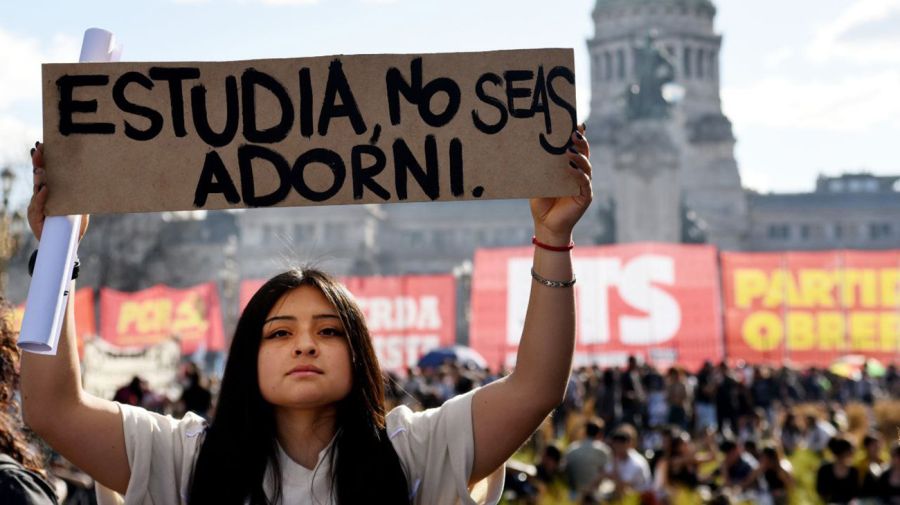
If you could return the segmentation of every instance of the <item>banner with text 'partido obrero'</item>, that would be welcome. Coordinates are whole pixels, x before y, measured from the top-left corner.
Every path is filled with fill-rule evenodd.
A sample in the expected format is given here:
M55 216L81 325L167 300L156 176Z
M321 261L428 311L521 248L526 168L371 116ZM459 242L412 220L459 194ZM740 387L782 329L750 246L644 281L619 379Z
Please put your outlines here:
M422 355L435 348L453 345L456 338L456 289L455 278L451 275L345 277L339 279L349 290L360 305L365 317L375 350L382 368L389 371L402 372L408 367L415 366ZM248 280L241 283L240 297L241 307L245 307L253 295L265 281L259 280Z
M826 366L841 355L856 354L895 363L900 357L900 250L872 252L850 251L767 253L722 253L721 258L726 316L726 333L729 357L755 363L764 362L779 364L786 361L805 366Z
M604 366L623 365L629 356L634 355L661 366L678 365L696 370L704 360L718 361L723 357L716 249L710 246L690 246L646 243L605 247L578 247L573 252L577 317L575 366L598 364ZM532 280L530 270L533 263L533 248L483 249L476 252L472 289L472 311L469 344L481 353L493 367L514 365L519 342L521 338Z

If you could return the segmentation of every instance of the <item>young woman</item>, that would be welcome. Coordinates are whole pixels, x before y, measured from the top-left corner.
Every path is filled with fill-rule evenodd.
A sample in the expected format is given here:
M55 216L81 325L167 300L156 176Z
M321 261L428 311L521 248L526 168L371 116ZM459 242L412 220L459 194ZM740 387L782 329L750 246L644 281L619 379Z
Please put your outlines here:
M123 494L125 504L303 504L414 503L418 504L497 503L502 490L503 464L563 398L570 371L574 345L575 315L572 264L569 248L573 228L592 201L590 153L583 126L573 133L566 171L579 183L580 194L570 197L532 199L531 206L535 226L534 279L515 371L505 378L451 400L436 409L415 414L404 406L385 413L381 372L360 309L346 289L325 274L314 270L290 271L272 278L253 296L237 324L225 371L215 420L207 427L201 418L190 414L180 421L87 395L81 388L71 298L57 356L26 355L22 364L23 405L27 421L49 444L111 491L100 500L116 499L112 492ZM33 152L35 184L28 217L36 236L40 239L47 196L41 144Z

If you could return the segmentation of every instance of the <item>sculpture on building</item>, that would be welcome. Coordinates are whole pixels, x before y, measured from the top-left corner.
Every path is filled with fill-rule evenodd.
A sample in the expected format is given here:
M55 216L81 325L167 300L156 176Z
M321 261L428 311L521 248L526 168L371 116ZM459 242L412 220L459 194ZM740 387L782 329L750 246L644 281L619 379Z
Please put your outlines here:
M675 80L675 67L665 52L658 47L654 40L653 34L649 33L643 45L636 50L635 66L636 82L630 85L627 94L627 117L632 120L637 119L664 119L669 117L671 103L666 100L663 94L663 87Z

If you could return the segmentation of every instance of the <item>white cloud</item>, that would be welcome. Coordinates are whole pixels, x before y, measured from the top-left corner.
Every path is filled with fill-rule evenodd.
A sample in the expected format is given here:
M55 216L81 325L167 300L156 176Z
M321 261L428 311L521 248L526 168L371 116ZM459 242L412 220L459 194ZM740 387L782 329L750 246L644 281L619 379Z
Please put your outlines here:
M41 63L77 60L79 53L79 41L69 36L57 35L52 38L50 43L43 46L36 39L22 36L0 29L0 45L3 49L0 53L0 111L21 100L39 100L41 95Z
M900 0L856 0L848 3L847 8L836 18L819 27L812 41L806 49L806 54L812 62L821 63L842 60L865 64L881 64L900 63ZM860 38L859 34L869 34ZM886 23L889 29L883 29ZM875 28L883 28L876 32Z
M261 4L272 6L296 6L311 5L319 3L319 0L259 0Z
M789 46L782 46L767 54L763 58L763 63L765 67L771 69L782 66L786 62L794 56L796 52L794 48Z
M875 73L856 75L825 81L801 80L782 77L768 77L745 86L727 88L722 91L724 112L737 124L781 128L839 131L846 132L860 131L882 125L900 128L900 101L896 90L900 89L900 70L884 70Z
M27 169L30 165L29 150L35 140L39 140L42 136L40 124L41 82L41 63L69 61L77 60L79 53L79 41L75 38L63 35L55 35L49 43L41 44L37 39L19 35L0 28L0 81L0 167L10 166L17 170L21 176L14 191L14 199L21 188L27 188L30 183L26 181ZM22 111L33 110L32 117L25 117Z
M741 167L740 171L742 187L762 193L767 193L773 191L773 181L771 175L765 171L760 171Z

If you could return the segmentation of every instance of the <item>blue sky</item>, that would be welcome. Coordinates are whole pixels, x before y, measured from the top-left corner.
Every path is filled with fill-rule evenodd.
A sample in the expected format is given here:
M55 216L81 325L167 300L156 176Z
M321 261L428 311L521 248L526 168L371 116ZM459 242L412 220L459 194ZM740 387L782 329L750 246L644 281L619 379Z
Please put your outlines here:
M125 46L123 60L148 61L224 60L335 54L443 52L536 47L571 47L576 48L580 117L587 117L590 92L586 40L594 35L591 13L595 0L215 0L178 0L46 2L6 2L0 21L0 165L12 165L22 172L18 193L28 192L25 181L28 145L40 136L40 63L77 60L83 30L94 25L113 31ZM804 191L812 188L817 174L865 170L881 174L900 173L896 147L900 139L900 0L718 0L717 31L724 35L721 69L724 110L733 122L738 140L736 153L745 185L764 191Z

